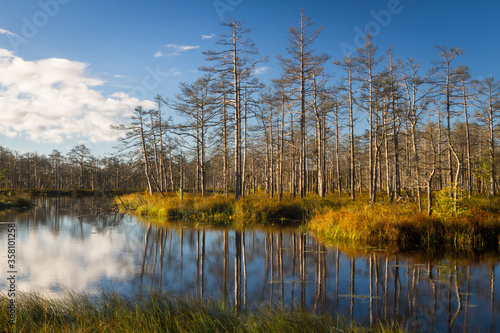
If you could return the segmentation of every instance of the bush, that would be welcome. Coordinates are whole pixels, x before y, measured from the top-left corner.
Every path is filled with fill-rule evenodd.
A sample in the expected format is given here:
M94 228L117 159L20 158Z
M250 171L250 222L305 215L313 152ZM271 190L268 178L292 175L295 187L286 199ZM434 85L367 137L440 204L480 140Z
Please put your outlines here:
M453 216L467 215L469 214L469 210L465 203L470 198L465 191L459 189L455 189L451 186L448 186L437 192L436 199L436 207L433 212L439 217L445 218L449 218ZM456 190L456 211L455 208L455 192Z

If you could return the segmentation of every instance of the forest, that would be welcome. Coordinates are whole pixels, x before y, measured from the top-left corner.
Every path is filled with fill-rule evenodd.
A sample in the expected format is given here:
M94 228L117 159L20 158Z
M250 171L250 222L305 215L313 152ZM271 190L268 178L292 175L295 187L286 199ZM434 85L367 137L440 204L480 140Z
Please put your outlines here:
M460 63L460 57L465 51L458 47L436 46L436 60L424 66L415 58L398 59L393 56L393 48L379 51L368 31L365 37L364 45L343 59L332 59L328 54L315 52L314 43L323 30L302 12L297 25L288 28L286 55L277 56L283 75L266 83L258 81L256 73L258 66L266 61L250 38L251 32L243 23L231 19L222 23L225 33L221 35L214 48L203 52L206 62L199 67L201 75L195 82L182 82L173 98L155 97L156 109L136 107L130 123L113 127L121 134L114 155L96 158L84 144L75 147L65 155L57 150L48 155L33 153L22 154L0 146L0 187L4 189L146 189L147 193L188 192L204 196L210 193L221 193L236 199L260 191L271 197L281 198L285 195L302 198L310 194L345 193L355 202L359 193L367 193L370 202L409 200L416 202L419 210L431 213L433 192L449 188L456 195L476 195L495 196L498 190L498 154L496 150L500 85L493 77L474 79L471 68ZM328 62L335 64L336 76L323 69Z

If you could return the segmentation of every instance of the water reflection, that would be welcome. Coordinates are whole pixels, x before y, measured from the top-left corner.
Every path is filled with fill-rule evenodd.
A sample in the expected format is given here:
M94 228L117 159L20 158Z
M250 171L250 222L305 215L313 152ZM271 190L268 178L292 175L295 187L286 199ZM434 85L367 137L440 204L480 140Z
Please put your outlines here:
M132 294L156 290L202 298L222 298L234 303L236 310L241 311L265 304L279 307L305 309L319 313L339 314L367 325L375 323L379 320L403 319L407 331L446 331L467 330L494 331L500 329L500 319L494 316L500 309L500 303L495 296L498 272L498 257L490 258L475 262L454 260L428 261L402 256L387 256L384 252L374 251L361 255L326 247L307 234L302 234L293 229L244 230L220 229L203 226L196 228L173 224L159 227L157 223L142 222L123 214L107 211L99 199L43 198L37 207L25 213L11 213L0 216L1 221L18 221L19 289L43 291L54 294L66 288L76 291L92 292L97 287L112 288L122 293ZM5 230L0 227L1 253L6 253ZM5 289L6 283L0 280L0 291Z

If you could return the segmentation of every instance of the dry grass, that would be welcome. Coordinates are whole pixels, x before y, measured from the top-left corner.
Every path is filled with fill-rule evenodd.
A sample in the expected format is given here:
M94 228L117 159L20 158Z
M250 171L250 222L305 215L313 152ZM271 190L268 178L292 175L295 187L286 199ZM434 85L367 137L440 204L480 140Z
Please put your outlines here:
M328 208L338 207L344 204L344 200L339 200L337 196L330 196L324 199L317 196L311 196L304 198L294 198L290 196L284 196L280 201L277 197L271 198L263 193L257 193L246 196L237 201L220 194L215 194L203 197L185 194L182 202L178 194L169 194L164 197L158 194L148 195L131 194L118 197L114 200L118 206L139 216L149 216L174 220L183 220L221 224L230 224L242 226L253 223L264 224L298 224L303 223Z
M374 204L352 203L351 205L335 210L330 210L311 219L308 228L324 241L332 243L337 242L358 246L370 246L383 247L397 252L422 249L430 252L439 250L459 252L498 250L500 229L500 216L494 213L478 210L472 214L463 215L444 218L418 213L415 207L392 204Z
M201 222L220 224L230 223L232 213L234 204L234 200L218 194L205 197L196 197L189 194L184 194L184 200L181 201L180 197L175 194L169 194L164 197L158 194L150 195L129 194L115 199L116 204L121 208L140 216L150 216L165 219L176 220L180 219Z

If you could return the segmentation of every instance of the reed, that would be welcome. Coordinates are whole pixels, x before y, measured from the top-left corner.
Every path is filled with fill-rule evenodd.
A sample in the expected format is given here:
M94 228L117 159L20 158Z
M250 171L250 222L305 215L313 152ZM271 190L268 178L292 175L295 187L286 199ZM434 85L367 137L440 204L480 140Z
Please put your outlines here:
M48 298L38 293L20 293L17 298L17 314L15 326L9 325L6 308L8 300L5 295L0 295L0 330L7 332L178 332L330 332L334 331L351 332L402 332L402 325L395 323L378 323L371 328L365 327L342 318L274 307L261 307L253 310L237 311L230 303L210 299L206 300L155 293L126 297L113 292L104 291L98 296L69 292L57 299Z

